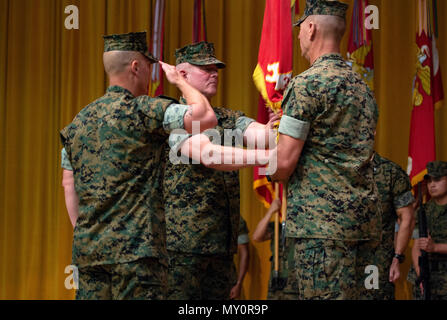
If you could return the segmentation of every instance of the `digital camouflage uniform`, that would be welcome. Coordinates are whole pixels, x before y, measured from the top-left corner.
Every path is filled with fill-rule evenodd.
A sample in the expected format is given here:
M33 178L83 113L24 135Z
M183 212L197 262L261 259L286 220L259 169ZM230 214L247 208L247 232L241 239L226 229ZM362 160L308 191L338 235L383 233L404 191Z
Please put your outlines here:
M62 148L61 153L61 168L65 169L66 170L73 171L73 169L70 162L66 151L65 148Z
M294 300L298 299L297 291L298 289L295 276L290 276L293 272L288 271L294 269L294 247L290 245L290 239L283 236L283 225L279 223L279 242L278 269L279 267L277 284L275 287L272 281L274 274L274 259L275 255L274 228L274 222L270 222L268 226L268 231L271 235L271 255L270 259L271 263L271 272L269 282L267 298L269 300Z
M431 294L431 300L447 300L447 254L429 253L429 263ZM425 203L424 205L427 221L427 228L432 240L436 243L447 243L447 205L439 205L432 199ZM447 162L435 161L437 162L430 162L427 166L428 174L425 176L438 177L447 176ZM409 274L409 279L413 284L413 298L417 300L423 300L419 287L420 286L415 284L416 278L416 274L413 267ZM418 219L419 210L418 210L415 217L416 221L414 236L417 240L419 238Z
M372 160L374 168L374 179L378 187L380 202L382 209L382 239L379 246L375 248L372 252L373 259L370 264L379 267L379 290L372 289L370 290L365 289L363 298L367 299L384 300L394 300L394 284L389 281L389 271L394 255L395 250L394 246L395 224L398 218L396 210L411 205L414 201L410 180L407 174L400 166L376 153Z
M81 110L71 123L61 131L61 137L68 160L63 162L64 167L72 166L76 191L79 198L79 214L74 231L72 254L72 263L79 268L79 289L76 294L77 299L164 299L166 292L167 255L166 251L165 222L161 195L162 187L162 163L166 138L172 129L183 128L183 118L188 106L173 104L173 100L145 96L135 97L127 89L117 86L108 87L106 94ZM105 51L122 50L146 52L145 33L105 36Z
M340 54L333 53L320 56L309 69L296 77L289 83L284 96L283 105L284 115L281 120L279 132L305 142L300 158L294 171L288 180L286 234L294 244L295 271L297 279L299 299L358 299L360 290L364 287L365 272L359 268L370 256L361 256L365 253L364 246L380 240L380 223L381 213L378 205L378 192L373 179L373 170L370 162L374 146L374 133L378 116L378 110L373 94L358 74L347 65ZM310 15L327 14L344 16L347 8L345 3L322 1L308 1L306 14Z
M183 63L189 63L197 66L216 65L219 70L225 68L225 64L221 61L216 58L214 50L214 44L204 41L195 44L188 45L176 50L175 54L176 60L176 65Z
M165 169L163 189L167 228L167 247L170 261L168 278L169 294L169 299L193 300L198 299L228 299L230 291L236 280L233 260L233 256L237 251L237 245L240 211L240 189L238 172L222 172L211 169L199 164L174 164L167 160ZM243 113L224 108L213 107L218 123L216 129L222 137L221 141L211 140L216 144L222 144L226 141L232 141L224 138L224 130L238 129L239 135L243 135L246 129L254 120L244 117ZM187 62L194 64L216 64L222 67L222 63L215 58L212 44L202 42L197 44L185 47L176 51L177 64ZM168 147L165 151L165 159L169 159L169 152ZM170 142L171 146L178 145L178 141ZM227 130L225 134L231 134Z

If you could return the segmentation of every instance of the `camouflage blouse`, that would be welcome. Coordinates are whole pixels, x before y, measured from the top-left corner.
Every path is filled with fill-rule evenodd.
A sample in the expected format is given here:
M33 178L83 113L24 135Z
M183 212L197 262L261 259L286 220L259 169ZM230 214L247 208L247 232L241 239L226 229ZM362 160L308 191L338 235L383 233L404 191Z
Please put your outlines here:
M108 87L106 94L83 109L66 128L61 131L62 142L73 170L76 191L79 197L79 217L75 226L72 253L73 262L77 267L128 262L145 257L165 257L165 221L162 202L161 189L162 170L160 164L163 159L165 141L170 131L175 128L183 127L183 116L187 109L179 106L177 110L169 108L173 100L145 96L135 97L127 90L118 86ZM170 117L165 110L171 110Z
M414 202L415 200L411 191L412 188L410 180L406 172L397 164L375 153L373 160L374 172L374 179L377 185L379 193L380 201L382 208L382 239L381 244L385 251L392 257L394 253L394 242L395 224L398 218L395 210L408 206Z
M339 240L355 240L378 239L380 235L380 208L376 205L378 201L378 193L373 178L373 171L370 161L374 145L374 133L378 116L378 110L373 94L357 73L348 66L339 54L329 54L319 57L308 70L293 79L286 90L283 102L284 115L279 128L280 133L305 141L299 161L288 182L287 208L287 236L299 238L315 238Z
M164 177L163 191L167 228L167 250L184 253L231 255L237 252L237 242L239 226L240 208L240 195L239 172L223 172L208 168L200 164L174 164L169 161L169 147L165 151L166 167ZM216 129L220 133L221 141L211 140L216 144L224 144L224 130L227 129L226 133L234 129L239 129L243 133L253 120L244 117L242 112L221 108L213 107L218 121Z

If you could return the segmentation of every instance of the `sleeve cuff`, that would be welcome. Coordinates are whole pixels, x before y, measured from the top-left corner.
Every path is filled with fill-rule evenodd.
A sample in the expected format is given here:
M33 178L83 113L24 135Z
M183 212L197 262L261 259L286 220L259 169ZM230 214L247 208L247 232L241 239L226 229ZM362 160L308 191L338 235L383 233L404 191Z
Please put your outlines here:
M175 104L171 104L166 110L164 114L163 125L164 130L168 133L175 129L183 129L184 127L184 116L186 112L186 111L191 107L187 105Z
M170 134L168 141L168 143L170 147L173 152L177 153L183 143L184 142L191 137L191 134L188 134L186 131L182 130L176 130Z
M69 160L68 155L64 147L61 151L61 167L64 169L71 171L73 171L73 169Z
M296 139L299 139L305 141L307 138L310 128L310 124L307 122L302 121L289 116L284 115L281 119L278 132L292 137Z
M412 234L412 238L415 239L419 239L419 230L416 228L415 228Z
M244 134L248 127L251 123L255 122L255 120L251 118L244 116L240 116L242 117L237 118L235 126L236 129L240 129L242 132Z
M243 234L238 236L238 245L245 244L249 243L249 238L248 234Z
M405 207L413 203L415 200L411 191L407 191L407 192L401 195L394 200L394 205L395 209L397 209Z

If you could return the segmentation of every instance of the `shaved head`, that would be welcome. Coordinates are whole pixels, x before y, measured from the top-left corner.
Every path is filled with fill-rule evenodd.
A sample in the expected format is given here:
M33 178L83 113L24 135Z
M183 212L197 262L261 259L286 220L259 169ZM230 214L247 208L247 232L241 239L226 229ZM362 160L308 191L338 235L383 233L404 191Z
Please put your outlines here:
M133 51L120 51L110 51L103 54L104 67L108 77L111 86L120 86L127 89L135 96L147 95L149 90L150 67L151 63L149 59L139 52Z
M134 51L110 51L104 53L103 56L104 67L106 72L109 77L117 75L123 73L130 64L135 60L142 61L146 59L141 53Z
M301 54L312 64L316 59L322 55L330 53L340 53L340 44L346 29L346 24L344 19L338 16L326 15L311 15L301 23L298 39L300 40Z
M346 30L346 23L344 19L340 17L331 15L313 15L308 17L307 23L314 23L317 27L317 32L323 39L328 40L334 40L340 43Z

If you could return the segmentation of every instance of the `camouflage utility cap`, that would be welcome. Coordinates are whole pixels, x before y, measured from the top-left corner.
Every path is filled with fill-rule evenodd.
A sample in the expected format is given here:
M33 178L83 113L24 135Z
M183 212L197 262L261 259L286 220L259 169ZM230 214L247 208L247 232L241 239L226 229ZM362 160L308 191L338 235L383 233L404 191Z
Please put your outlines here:
M429 162L427 165L428 174L424 176L424 180L430 177L433 178L437 178L445 176L447 176L447 162L443 161L437 161L433 162Z
M300 26L300 24L306 20L308 16L315 15L329 15L338 16L345 19L346 12L348 8L348 4L344 3L334 0L306 0L306 7L303 15L293 26Z
M146 38L146 32L134 32L136 33L117 34L111 35L107 35L103 36L104 40L104 52L115 51L134 51L139 52L145 56L152 64L159 61L149 53L148 50Z
M176 50L175 54L176 60L176 65L186 62L195 65L201 66L206 65L210 65L214 64L220 69L225 68L225 64L216 58L214 51L214 44L203 41L198 43L188 45Z

